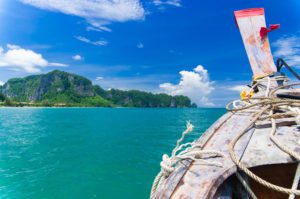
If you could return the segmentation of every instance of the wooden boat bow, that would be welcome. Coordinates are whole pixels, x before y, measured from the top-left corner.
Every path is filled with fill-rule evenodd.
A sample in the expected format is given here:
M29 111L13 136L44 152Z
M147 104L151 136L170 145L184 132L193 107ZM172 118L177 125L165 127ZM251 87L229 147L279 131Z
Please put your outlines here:
M221 157L200 157L209 161L220 162L222 166L204 164L188 159L178 162L174 170L156 189L153 193L152 198L201 198L205 199L228 198L274 198L294 198L300 194L297 189L300 176L294 178L294 173L300 172L300 165L296 171L297 164L300 160L300 132L298 126L300 122L300 111L299 89L294 89L299 83L287 85L288 78L278 71L274 63L267 36L261 37L260 32L260 27L265 27L264 10L260 8L234 12L253 72L252 93L245 99L235 101L227 106L228 112L218 120L194 143L202 150L215 150L225 155ZM290 100L285 96L291 96Z

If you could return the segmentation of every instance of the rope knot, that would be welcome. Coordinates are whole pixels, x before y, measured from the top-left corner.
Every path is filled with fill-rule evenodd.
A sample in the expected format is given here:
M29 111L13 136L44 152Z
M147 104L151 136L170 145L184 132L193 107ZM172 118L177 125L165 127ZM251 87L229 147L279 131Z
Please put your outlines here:
M168 177L174 170L173 164L172 162L172 158L171 158L166 154L165 153L162 157L162 160L160 164L161 168L162 171L165 177Z
M162 182L164 182L171 174L175 169L176 166L183 160L187 160L196 161L203 164L208 165L218 166L222 167L221 163L205 160L206 158L224 156L221 152L210 150L202 150L200 145L196 143L196 141L184 143L182 143L186 136L188 134L193 130L194 126L188 121L186 125L186 129L182 134L181 138L177 140L176 147L174 148L170 157L166 154L165 153L162 157L162 161L160 163L161 169L160 173L156 176L152 186L151 193L151 198L153 198L155 192Z

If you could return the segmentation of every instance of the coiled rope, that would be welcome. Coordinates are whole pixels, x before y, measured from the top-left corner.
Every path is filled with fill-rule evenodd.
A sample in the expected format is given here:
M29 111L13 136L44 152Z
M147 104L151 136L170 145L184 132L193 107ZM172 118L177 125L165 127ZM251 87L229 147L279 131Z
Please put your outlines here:
M300 83L296 83L279 87L270 92L267 88L268 96L261 98L251 98L247 103L240 107L231 108L233 103L229 103L226 107L228 111L240 111L249 109L255 107L261 109L254 117L252 121L243 130L239 135L230 142L229 146L229 153L232 160L237 166L241 170L254 180L264 186L270 189L290 195L290 197L300 195L300 190L296 190L294 186L290 189L273 184L261 178L249 170L240 160L235 154L234 149L235 145L242 136L247 133L248 129L253 126L255 122L261 119L265 119L270 118L272 127L270 133L270 138L275 145L283 151L293 157L299 162L300 160L300 156L288 147L284 145L275 137L276 129L276 124L274 110L282 109L286 111L291 111L290 115L296 115L296 121L299 125L300 115L300 111L298 107L300 106L300 100L283 99L271 97L269 95L274 95L275 92L280 89L293 86L300 85ZM268 117L261 117L262 115L268 113ZM280 115L283 116L288 113L284 113ZM254 100L257 102L252 103L250 102ZM299 176L295 176L295 178L299 179Z
M300 85L300 83L292 84L278 87L270 92L270 83L273 79L268 78L268 84L267 84L265 97L254 98L254 97L248 100L230 102L226 107L228 111L236 112L245 110L256 113L254 117L251 121L238 136L231 141L229 145L229 153L232 160L237 166L241 170L255 181L268 188L276 191L288 194L292 197L300 195L300 190L296 190L295 185L290 189L273 184L261 178L249 170L234 153L234 148L239 139L246 133L248 129L254 125L256 121L261 120L270 119L272 126L270 133L270 139L283 151L300 161L300 156L289 148L280 143L280 141L275 137L276 129L276 123L275 118L279 117L296 116L296 120L297 124L300 124L300 109L294 106L300 107L300 100L284 99L277 98L273 96L276 91L280 89L298 85ZM150 198L153 198L156 191L168 178L182 160L189 160L196 161L201 164L223 167L219 162L208 161L203 159L203 156L208 157L224 157L224 154L218 151L212 150L202 150L201 147L195 141L183 144L182 143L187 134L189 134L193 129L193 125L188 121L185 131L182 134L181 138L177 140L176 148L175 146L170 157L166 154L162 155L162 160L160 164L161 170L155 178L151 190ZM256 198L250 187L242 178L238 173L238 179L239 179L252 198ZM274 110L285 108L286 113L278 113L274 114ZM285 77L279 77L274 80L281 80L286 81ZM261 86L261 79L253 86ZM295 176L295 179L299 179L299 176ZM266 117L262 115L269 113ZM258 109L249 109L255 107Z
M160 164L161 170L155 178L151 189L151 193L150 198L153 198L155 193L158 188L170 175L175 169L178 164L183 160L190 160L195 161L200 164L215 166L222 167L222 165L220 162L204 160L207 158L218 157L224 157L224 154L218 151L214 150L202 150L200 145L196 143L196 141L186 143L182 144L187 134L189 134L193 129L193 125L189 122L187 122L186 129L182 134L181 138L177 140L176 147L174 148L170 157L166 154L162 155L162 160Z

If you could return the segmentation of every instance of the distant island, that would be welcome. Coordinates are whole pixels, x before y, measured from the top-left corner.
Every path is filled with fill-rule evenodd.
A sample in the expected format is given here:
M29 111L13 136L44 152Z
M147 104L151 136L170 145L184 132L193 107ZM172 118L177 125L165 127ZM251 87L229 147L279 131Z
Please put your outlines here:
M0 86L0 106L25 106L58 107L197 107L188 97L180 95L176 96L171 96L163 93L155 94L148 92L133 90L126 91L122 90L114 89L105 90L98 85L93 85L89 79L78 75L58 70L55 70L46 74L28 76L23 78L14 78L10 79L2 86Z

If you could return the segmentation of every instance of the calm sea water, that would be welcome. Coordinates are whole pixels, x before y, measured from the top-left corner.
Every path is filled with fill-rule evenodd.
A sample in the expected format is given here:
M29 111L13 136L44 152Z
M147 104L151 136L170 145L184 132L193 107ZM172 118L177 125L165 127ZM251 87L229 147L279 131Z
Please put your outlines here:
M159 170L159 163L164 152L170 153L185 127L186 120L190 120L196 127L190 139L196 138L218 118L224 113L225 109L134 109L124 108L120 109L98 108L0 108L0 199L50 199L129 198L149 198L149 193L153 179Z

